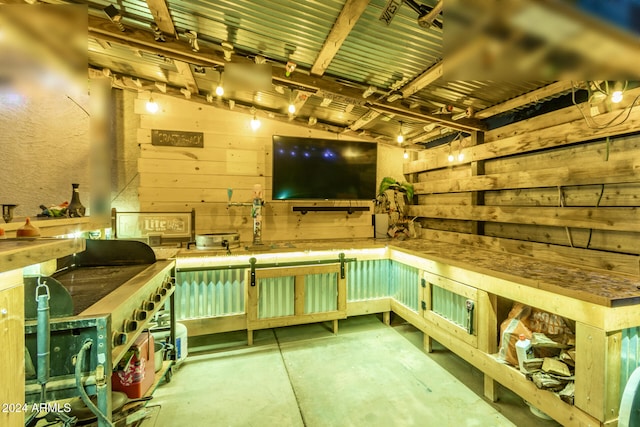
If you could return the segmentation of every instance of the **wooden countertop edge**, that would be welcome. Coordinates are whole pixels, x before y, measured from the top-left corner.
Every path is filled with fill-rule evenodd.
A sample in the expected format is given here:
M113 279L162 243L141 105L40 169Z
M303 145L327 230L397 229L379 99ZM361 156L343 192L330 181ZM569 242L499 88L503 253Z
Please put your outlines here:
M608 296L580 289L566 287L537 278L530 278L496 268L492 268L459 260L454 257L444 256L437 254L435 249L431 251L408 247L409 245L434 243L440 246L445 245L449 248L463 247L476 253L482 254L489 259L496 259L496 265L500 264L500 260L508 259L515 260L523 265L530 263L542 263L551 265L556 269L563 271L570 275L570 270L590 271L601 276L611 277L640 284L640 279L632 275L617 273L591 267L589 268L566 263L545 261L521 255L501 252L464 245L459 245L446 242L413 239L405 241L381 241L373 239L366 239L357 241L338 241L316 242L294 242L295 247L277 247L265 253L280 253L310 251L321 251L378 248L386 247L427 260L441 263L538 289L606 307L615 307L634 304L640 300L640 289L637 296ZM191 250L180 250L176 255L176 259L224 256L226 251ZM237 248L231 252L233 256L249 256L265 252L253 252L247 251L243 248Z
M31 240L26 240L12 239L0 240L0 272L12 270L36 264L66 256L78 252L84 251L86 246L84 239L64 239L42 238L38 238Z

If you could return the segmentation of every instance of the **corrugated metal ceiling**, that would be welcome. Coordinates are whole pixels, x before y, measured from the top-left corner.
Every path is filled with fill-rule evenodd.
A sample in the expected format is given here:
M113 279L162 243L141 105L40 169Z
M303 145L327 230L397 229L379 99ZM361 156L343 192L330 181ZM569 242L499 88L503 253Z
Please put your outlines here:
M296 123L307 125L310 116L317 118L318 124L344 130L375 107L365 102L384 102L388 94L413 80L442 60L442 30L433 25L427 30L417 25L417 13L406 5L402 5L389 26L378 20L388 0L371 0L330 62L323 76L317 78L335 86L334 94L347 93L358 95L337 96L329 105L322 105L323 93L313 94L296 114ZM287 60L297 63L296 73L308 76L307 81L313 81L309 73L347 0L299 1L275 0L166 0L167 5L181 45L188 46L185 31L197 31L199 42L221 52L220 42L226 41L234 45L233 63L239 59L249 63L256 55L262 55L277 69L282 70ZM410 117L387 112L364 124L354 131L385 141L394 141L399 129L408 137L424 134L423 126L433 121L420 118L426 113L432 113L446 105L454 106L454 112L464 111L468 106L478 111L544 86L549 82L446 81L439 79L409 97L391 104L416 113ZM108 68L115 74L142 78L151 81L162 81L178 89L188 84L164 54L149 53L147 48L138 50L112 43L107 49L90 37L89 46L90 65L96 68ZM102 9L111 3L123 15L123 25L151 32L150 25L155 20L145 0L89 1L76 0L72 3L88 4L92 17L107 18ZM289 91L277 92L275 85L282 84L275 81L273 90L238 90L225 93L225 99L233 99L238 106L255 107L267 113L286 115L286 107L292 95ZM203 99L215 89L223 65L205 67L204 73L193 73L199 92L191 96ZM365 100L358 94L370 85L376 86L376 92ZM437 0L422 0L422 4L432 7Z

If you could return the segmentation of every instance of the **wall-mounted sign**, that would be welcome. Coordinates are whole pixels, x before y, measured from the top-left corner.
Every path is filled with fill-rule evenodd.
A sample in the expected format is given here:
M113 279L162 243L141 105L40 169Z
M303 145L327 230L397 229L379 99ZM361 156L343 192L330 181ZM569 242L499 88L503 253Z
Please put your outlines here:
M161 130L152 130L151 138L152 142L152 145L161 146L190 147L203 148L204 144L203 145L204 133L202 132L189 132L183 131Z
M147 237L151 234L160 235L164 238L189 238L191 235L192 221L191 213L184 213L180 212L172 213L164 213L123 212L117 213L116 228L118 238L142 238Z
M402 4L402 0L389 0L386 6L383 10L379 18L379 20L384 22L387 26L389 25L400 8Z

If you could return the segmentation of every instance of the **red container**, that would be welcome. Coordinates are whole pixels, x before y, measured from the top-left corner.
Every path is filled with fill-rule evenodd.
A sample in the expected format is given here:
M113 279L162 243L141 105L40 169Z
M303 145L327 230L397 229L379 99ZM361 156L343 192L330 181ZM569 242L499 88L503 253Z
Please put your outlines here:
M145 332L138 337L114 370L112 374L112 390L125 392L129 398L140 398L146 393L154 382L155 377L154 342L153 337L149 332Z

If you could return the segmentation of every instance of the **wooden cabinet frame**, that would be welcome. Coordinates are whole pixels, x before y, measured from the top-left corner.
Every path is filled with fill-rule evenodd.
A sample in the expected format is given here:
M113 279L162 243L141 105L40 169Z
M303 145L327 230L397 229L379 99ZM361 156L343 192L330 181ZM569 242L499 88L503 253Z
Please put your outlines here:
M340 263L317 266L277 267L273 268L255 269L255 284L247 284L247 328L249 345L253 344L253 331L255 330L317 322L333 321L333 332L337 334L338 330L338 319L345 319L347 315L346 273L342 278ZM260 291L260 281L265 279L279 277L294 277L294 311L292 315L262 318L259 317L258 308L261 296ZM335 284L337 292L336 310L317 313L305 313L304 308L306 289L305 279L306 275L322 274L335 273L337 279Z

